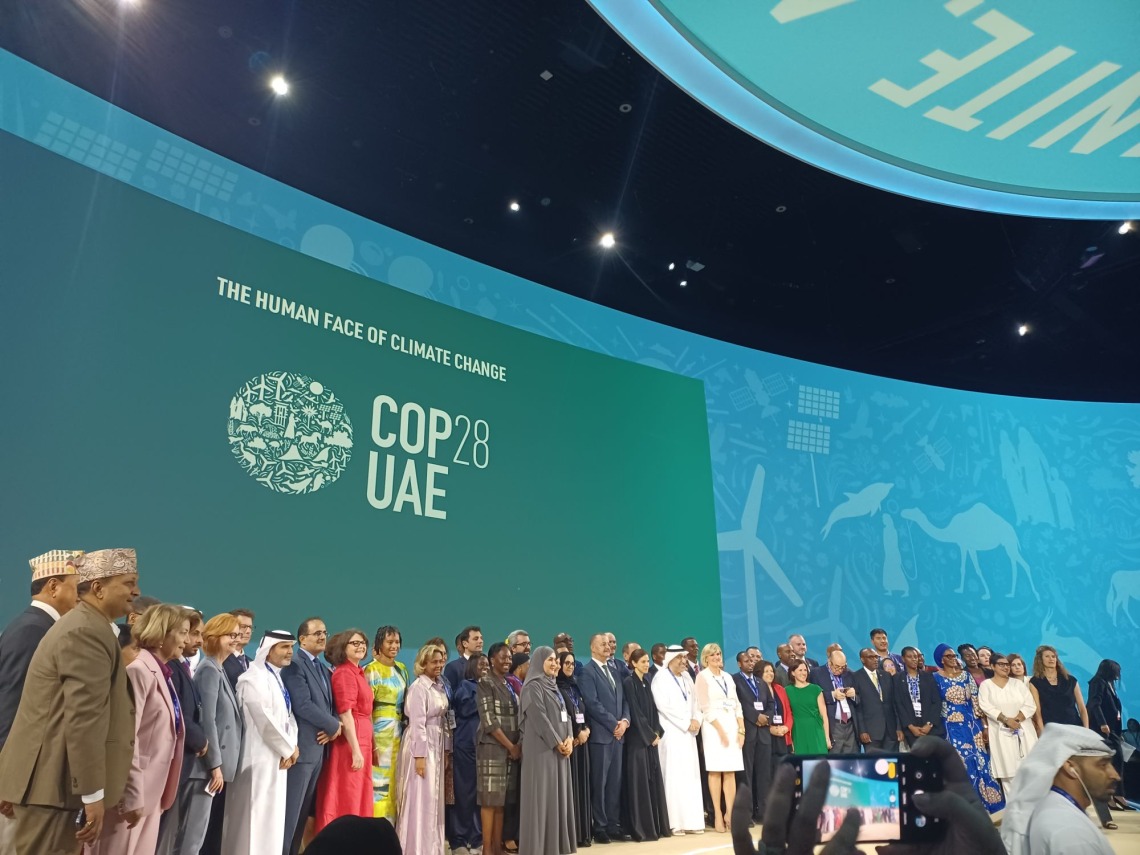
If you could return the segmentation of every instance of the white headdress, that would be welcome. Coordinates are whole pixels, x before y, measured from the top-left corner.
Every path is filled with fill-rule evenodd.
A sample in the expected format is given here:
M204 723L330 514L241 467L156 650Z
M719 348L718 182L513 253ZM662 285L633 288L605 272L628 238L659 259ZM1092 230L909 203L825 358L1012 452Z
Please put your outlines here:
M1001 828L1001 836L1009 855L1023 855L1028 852L1028 826L1034 810L1050 791L1056 774L1067 759L1076 756L1110 756L1115 752L1099 734L1085 727L1049 722L1032 750L1021 764L1014 779L1013 795L1007 804Z
M260 643L255 656L255 661L259 664L265 665L267 657L271 649L277 644L285 642L291 643L295 643L297 640L295 636L288 632L283 630L273 630L265 633Z

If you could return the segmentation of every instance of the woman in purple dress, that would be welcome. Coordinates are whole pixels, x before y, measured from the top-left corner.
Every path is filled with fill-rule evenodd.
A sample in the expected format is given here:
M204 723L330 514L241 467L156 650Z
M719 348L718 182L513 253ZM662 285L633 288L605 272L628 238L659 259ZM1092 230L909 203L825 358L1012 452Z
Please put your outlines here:
M444 823L444 755L450 749L451 731L448 718L449 702L441 677L445 662L445 654L442 646L429 644L421 648L414 663L416 678L407 690L404 709L408 721L401 745L397 769L397 831L405 855L439 855L445 851L446 843Z

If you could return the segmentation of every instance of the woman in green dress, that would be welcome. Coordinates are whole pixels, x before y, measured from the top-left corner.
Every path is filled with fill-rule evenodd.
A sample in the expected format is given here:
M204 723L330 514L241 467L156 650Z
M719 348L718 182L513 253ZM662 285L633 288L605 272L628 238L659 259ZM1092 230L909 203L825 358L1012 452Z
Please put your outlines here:
M364 670L373 694L373 747L372 770L374 817L390 819L394 826L396 819L396 763L399 753L405 692L410 682L406 665L395 660L403 643L400 631L395 626L383 626L377 632L374 643L373 660Z
M821 688L808 680L809 670L808 665L802 660L793 660L789 670L794 682L786 687L786 691L792 711L792 729L793 749L795 754L826 754L831 747L829 724Z

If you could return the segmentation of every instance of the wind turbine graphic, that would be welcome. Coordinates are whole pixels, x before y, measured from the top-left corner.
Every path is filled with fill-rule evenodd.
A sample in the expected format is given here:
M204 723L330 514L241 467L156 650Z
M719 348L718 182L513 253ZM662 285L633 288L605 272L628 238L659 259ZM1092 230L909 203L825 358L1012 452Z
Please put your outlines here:
M748 630L748 638L752 641L759 640L759 626L754 564L759 564L796 607L803 606L802 599L768 548L758 536L758 526L766 474L764 466L758 463L743 509L739 530L718 533L718 551L741 551L743 558Z
M826 616L812 623L798 627L798 633L804 636L819 634L832 639L838 638L846 648L844 652L850 657L857 658L859 649L866 645L860 642L859 637L844 624L839 616L842 597L843 568L837 565L835 569L833 583L830 590Z

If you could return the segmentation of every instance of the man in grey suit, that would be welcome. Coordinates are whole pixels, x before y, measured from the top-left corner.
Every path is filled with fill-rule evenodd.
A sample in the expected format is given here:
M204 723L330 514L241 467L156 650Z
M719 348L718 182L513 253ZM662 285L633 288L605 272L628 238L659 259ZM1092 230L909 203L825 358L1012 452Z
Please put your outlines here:
M621 838L620 815L622 759L622 741L629 724L629 711L621 683L607 663L608 645L606 633L596 633L590 640L591 660L583 668L577 679L592 727L588 741L592 798L594 839L599 843L610 843L613 837Z
M297 855L300 849L307 820L312 811L317 783L325 756L325 746L340 734L341 726L334 704L329 668L318 657L326 648L328 637L325 623L318 616L303 621L298 628L299 652L281 673L282 680L290 696L293 714L297 721L299 755L296 763L287 771L287 786L284 855Z
M84 553L71 550L53 550L29 561L32 571L31 604L8 625L0 636L0 750L2 750L16 715L30 662L42 638L61 616L74 608L78 600L77 587L78 574L74 561ZM0 803L0 853L14 852L14 836L13 808L7 803Z
M851 681L859 701L855 708L855 732L860 743L865 749L876 749L889 752L898 751L902 734L896 720L892 677L881 668L881 660L877 651L871 648L865 648L860 651L861 669L852 672Z
M790 645L786 643L782 643L776 647L776 654L778 659L778 663L775 667L775 683L785 687L792 682L789 671L790 663L793 657L792 651Z

